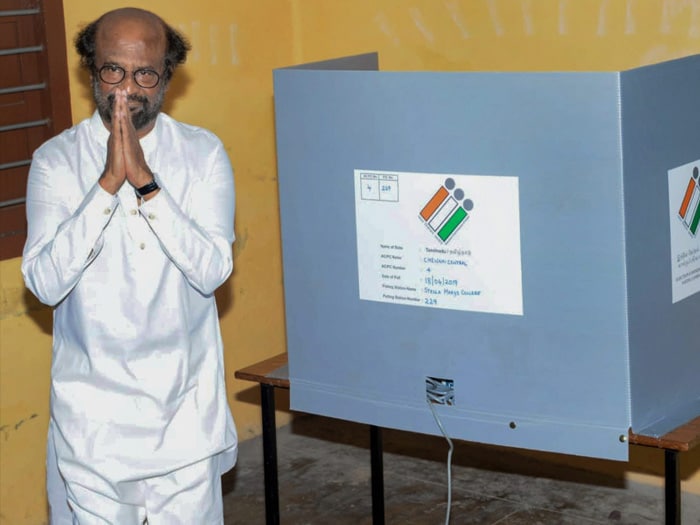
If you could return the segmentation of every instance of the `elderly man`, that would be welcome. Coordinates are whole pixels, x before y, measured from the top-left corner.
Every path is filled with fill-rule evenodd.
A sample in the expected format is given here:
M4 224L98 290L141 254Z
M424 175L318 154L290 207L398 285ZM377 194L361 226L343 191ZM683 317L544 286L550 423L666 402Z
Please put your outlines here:
M189 46L182 36L154 13L128 7L109 12L80 31L75 43L83 65L89 70L97 109L93 116L45 143L34 153L27 190L28 237L21 267L27 286L44 303L55 307L49 445L49 479L56 464L69 504L52 501L52 510L77 524L159 525L223 523L220 476L235 464L238 439L226 399L222 344L213 292L232 272L234 193L232 168L222 143L209 131L175 121L160 110L173 70L185 60Z

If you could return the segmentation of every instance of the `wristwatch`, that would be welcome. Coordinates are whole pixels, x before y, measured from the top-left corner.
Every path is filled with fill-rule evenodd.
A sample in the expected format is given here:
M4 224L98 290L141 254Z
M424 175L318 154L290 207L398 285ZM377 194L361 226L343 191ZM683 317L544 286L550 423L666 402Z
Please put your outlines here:
M160 188L155 179L149 183L141 187L135 189L138 196L143 197L150 193L159 189Z

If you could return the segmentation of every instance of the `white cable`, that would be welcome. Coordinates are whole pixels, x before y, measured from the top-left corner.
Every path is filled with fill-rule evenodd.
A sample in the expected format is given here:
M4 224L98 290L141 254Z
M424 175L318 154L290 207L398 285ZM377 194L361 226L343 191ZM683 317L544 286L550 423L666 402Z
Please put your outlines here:
M439 428L449 445L449 449L447 459L447 469L448 491L447 509L446 512L445 525L449 525L450 520L451 502L451 494L452 490L451 481L451 467L452 455L454 447L452 441L446 432L430 399L428 396L427 402L435 420Z

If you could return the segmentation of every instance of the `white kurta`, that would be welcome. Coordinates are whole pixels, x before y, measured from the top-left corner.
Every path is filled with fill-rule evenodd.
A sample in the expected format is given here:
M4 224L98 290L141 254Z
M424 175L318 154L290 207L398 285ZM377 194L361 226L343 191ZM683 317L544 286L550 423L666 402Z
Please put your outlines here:
M55 307L51 396L52 418L59 468L67 480L94 486L96 477L108 484L160 475L219 454L222 473L234 466L238 439L226 399L222 346L214 292L232 272L234 193L232 168L222 143L209 131L177 122L161 113L153 130L140 141L145 158L162 189L156 196L139 206L133 189L127 182L114 197L96 183L105 166L108 133L97 114L45 143L34 153L27 190L28 236L21 267L28 288L44 303Z

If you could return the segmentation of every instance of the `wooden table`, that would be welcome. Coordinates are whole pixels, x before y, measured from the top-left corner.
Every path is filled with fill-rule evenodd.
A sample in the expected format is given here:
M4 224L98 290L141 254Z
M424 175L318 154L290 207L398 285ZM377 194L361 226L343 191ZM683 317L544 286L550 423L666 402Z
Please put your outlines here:
M279 525L280 520L279 507L278 473L277 456L274 388L289 389L290 385L287 361L287 354L283 353L235 372L234 376L239 379L260 383L261 393L261 413L262 419L265 501L266 525ZM383 463L381 429L370 424L371 478L373 525L384 525L384 506Z
M279 525L279 501L274 388L290 389L287 354L283 353L242 369L235 372L235 378L259 383L261 390L261 406L263 441L266 525ZM665 458L665 525L681 525L681 498L679 453L689 451L700 443L700 416L660 437L635 434L630 429L629 444L659 448L664 450ZM370 436L373 525L384 525L383 466L381 428L370 425Z
M279 525L278 473L276 439L276 423L274 389L278 388L289 389L290 384L287 363L287 354L284 353L239 370L235 372L235 378L260 383L264 472L265 502L266 525Z
M630 430L628 441L632 444L663 449L665 458L665 525L681 525L681 494L679 453L691 450L700 443L700 416L696 418L659 437L639 435Z

